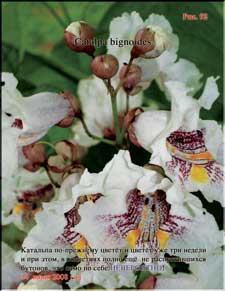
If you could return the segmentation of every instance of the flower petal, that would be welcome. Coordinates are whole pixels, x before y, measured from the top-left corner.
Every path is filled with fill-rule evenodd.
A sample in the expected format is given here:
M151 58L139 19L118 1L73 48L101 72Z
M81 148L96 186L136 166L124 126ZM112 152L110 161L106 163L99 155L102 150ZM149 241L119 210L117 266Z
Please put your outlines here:
M14 262L14 259L15 251L9 247L6 243L2 242L2 282L1 280L2 285L2 289L9 289L7 290L15 289L21 280L21 277L25 272L20 269Z
M201 289L223 289L223 253L224 252L219 249L217 249L210 253L206 256L206 262L200 263L202 262L194 262L190 264L190 270L198 280L201 287Z
M131 14L125 13L121 14L123 15L115 18L111 21L109 30L110 32L109 39L107 47L108 53L112 54L118 58L120 65L121 66L124 62L128 62L130 57L130 52L132 48L132 45L126 45L122 46L114 45L113 44L110 40L134 40L135 36L135 35L139 29L143 27L143 21L140 16L138 12L132 12Z
M95 174L91 174L86 169L81 178L79 184L74 186L72 190L74 199L75 201L79 196L84 195L100 193L105 197L100 199L95 202L96 207L107 210L109 206L111 214L112 213L120 214L123 213L127 210L126 201L126 195L130 190L141 186L141 180L145 176L149 178L148 191L154 191L154 188L162 179L161 175L157 174L156 172L147 170L132 163L130 156L128 151L120 150L118 154L106 165L102 172ZM120 203L118 203L117 197L120 197Z
M86 285L89 284L93 283L101 286L107 289L115 289L123 287L131 288L136 286L135 285L136 276L133 272L129 271L97 271L72 271L71 274L73 276L81 276L81 280L71 280L67 283L71 289L76 289Z
M170 46L168 50L174 52L175 52L178 50L179 42L178 37L174 34L171 26L169 22L163 15L151 14L150 14L148 18L145 20L144 25L147 26L158 27L162 29L166 32L168 39L169 37L170 42ZM163 53L160 57L159 55L159 60L163 55Z
M197 279L192 275L184 273L179 273L172 275L168 276L164 276L162 275L157 277L156 284L154 289L164 290L169 289L175 290L178 289L187 289L189 290L198 288L198 286Z
M23 110L25 121L29 129L21 136L19 141L24 145L31 143L38 139L47 132L49 128L56 124L64 118L67 114L69 110L69 102L61 96L55 93L46 92L40 93L22 99L21 103Z
M198 101L201 107L205 108L205 109L209 110L216 99L218 98L219 94L218 87L216 83L217 79L218 81L218 77L216 78L212 77L208 77L210 78L207 78L203 93L202 94Z
M204 120L200 119L199 122L199 128L204 128L205 130L204 138L205 140L205 144L208 150L213 156L217 163L218 162L219 164L223 164L223 155L220 154L222 149L224 148L223 143L223 135L222 126L217 123L216 121L212 120Z
M191 62L185 59L180 58L176 63L171 63L163 68L161 75L157 80L162 90L163 89L164 91L164 82L169 81L178 81L184 83L187 87L191 89L190 94L192 95L196 93L200 88L202 85L200 81L202 75L199 70L194 63Z
M65 202L60 201L56 201L49 203L43 203L43 211L37 213L35 217L37 223L30 231L24 241L22 247L26 249L40 249L44 250L48 249L52 249L52 252L27 252L19 251L16 253L15 260L16 262L21 263L21 257L25 258L25 263L23 260L22 264L27 268L34 267L45 267L49 270L63 266L66 262L60 258L73 257L75 253L57 253L58 261L52 260L50 259L57 257L55 252L54 253L54 248L64 248L69 247L56 240L60 237L64 230L64 226L66 225L66 220L63 214L70 210L73 201L69 200ZM28 258L39 258L38 261L33 262ZM51 260L47 261L42 261L42 257L47 257Z
M8 178L12 176L15 172L18 167L18 153L16 140L17 140L19 133L17 129L11 128L9 130L5 129L2 132L2 138L3 142L2 147L2 166L3 164L2 170L2 174L3 178Z
M172 110L170 126L171 126L171 132L173 128L175 130L176 130L182 126L186 129L189 130L196 129L198 125L199 112L200 108L198 102L189 95L190 91L190 89L183 83L176 81L167 81L169 82L165 82L166 89L168 93L171 98L172 105L171 112ZM168 128L167 131L169 131Z
M143 113L142 113L138 116L133 124L135 134L139 143L140 143L142 147L149 151L151 151L151 145L152 145L154 141L166 127L170 118L170 112L168 111L164 111L160 110L162 111L147 111ZM149 128L149 125L151 125L151 128Z
M184 257L193 257L193 253L185 252L184 249L195 249L197 245L198 249L205 249L208 253L214 249L222 245L223 241L223 235L221 230L220 232L214 217L210 214L203 208L199 199L195 196L189 193L182 204L177 204L175 203L171 205L170 214L171 217L174 217L174 222L177 223L170 226L172 227L167 245L168 250L175 249L181 249L181 252L179 252L179 256ZM182 230L182 234L176 231L177 225ZM203 256L206 254L204 252L195 254L196 255ZM166 226L161 229L166 230L168 226L164 225ZM210 232L208 231L210 228ZM174 255L173 253L170 254Z

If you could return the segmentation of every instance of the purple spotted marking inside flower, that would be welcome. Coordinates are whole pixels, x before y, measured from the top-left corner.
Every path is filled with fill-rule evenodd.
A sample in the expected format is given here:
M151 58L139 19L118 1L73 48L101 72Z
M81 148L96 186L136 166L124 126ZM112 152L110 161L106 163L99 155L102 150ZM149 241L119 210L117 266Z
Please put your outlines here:
M65 219L66 217L66 222L67 222L63 232L56 240L72 245L78 241L81 237L81 235L73 230L70 229L74 228L80 221L80 216L78 212L79 206L89 200L89 199L93 201L94 202L102 196L102 194L98 193L97 194L89 195L85 195L78 197L78 198L73 208L68 211L69 212L64 213Z
M9 215L13 213L21 214L24 224L31 223L36 212L41 210L42 208L42 202L49 202L52 198L54 195L54 189L52 185L48 184L49 185L41 186L37 185L37 186L29 190L24 191L17 193L17 191L15 191L18 203L14 208L10 210Z
M23 129L23 123L21 119L17 119L17 117L12 124L11 126L15 128L22 129Z
M205 132L205 129L189 131L184 131L183 129L179 129L179 130L172 132L169 137L167 137L166 141L180 151L184 153L191 154L201 153L207 151L203 137Z
M170 204L166 200L166 193L158 189L155 193L151 193L147 195L142 195L138 189L132 189L127 195L127 204L128 210L126 213L119 215L100 215L96 216L96 223L102 223L106 224L106 235L118 239L125 239L129 231L133 230L140 229L140 224L142 224L140 235L136 243L137 246L159 247L159 244L156 238L156 231L160 229L171 235L171 237L180 236L188 229L184 226L180 226L178 221L182 221L187 224L191 222L191 220L184 217L170 215Z
M18 202L27 203L46 202L50 201L54 194L54 190L52 184L49 184L45 186L37 186L35 189L23 191L22 193L17 194L17 196L16 197Z
M189 178L194 165L199 165L199 170L203 169L204 170L208 178L205 182L210 182L211 184L220 185L223 183L223 169L219 164L215 162L210 152L209 153L205 144L204 137L206 130L205 128L200 130L186 131L182 128L178 130L171 133L169 137L167 137L166 142L167 148L170 153L172 157L172 160L166 163L167 169L172 176L177 176L183 185Z

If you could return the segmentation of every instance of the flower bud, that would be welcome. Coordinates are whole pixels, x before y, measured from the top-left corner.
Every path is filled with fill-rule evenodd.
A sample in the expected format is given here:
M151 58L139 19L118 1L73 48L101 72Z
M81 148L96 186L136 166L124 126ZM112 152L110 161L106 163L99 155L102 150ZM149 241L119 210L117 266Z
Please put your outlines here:
M108 54L104 55L101 55L96 57L92 60L91 67L93 73L98 77L102 79L109 79L113 77L117 72L119 67L119 64L117 58L112 55Z
M93 55L95 48L92 43L94 32L92 28L87 23L82 21L77 21L79 22L72 22L66 29L64 33L64 40L67 46L74 51L79 52L84 52L90 55Z
M65 92L61 92L60 95L64 97L70 104L70 109L66 117L57 124L57 126L64 128L68 127L73 123L74 117L76 117L80 116L81 112L80 107L80 105L76 97L71 94L67 91L63 91Z
M133 124L132 124L135 120L137 116L143 112L143 109L140 107L136 107L138 108L134 108L129 111L124 118L123 125L127 130L128 135L129 139L132 143L138 147L142 147L141 146L137 139L134 129Z
M73 122L74 118L73 114L72 116L68 116L66 117L57 124L58 127L65 128L70 127Z
M65 167L66 167L64 158L62 157L64 156L58 155L51 155L53 156L49 156L47 162L48 169L52 172L57 173L63 173Z
M131 51L131 57L135 58L139 57L148 58L155 58L159 56L170 46L168 37L166 33L161 27L155 26L149 26L147 27L142 29L138 31L135 37L135 44Z
M135 44L131 52L132 57L135 58L145 54L146 53L154 49L155 45L154 32L148 28L142 28L136 33L135 38Z
M121 79L122 85L123 87L126 92L131 93L132 91L137 85L141 80L142 71L140 67L138 65L132 64L128 70L128 66L125 62L124 65L121 69L119 75L120 81Z
M84 155L85 153L85 149L79 145L74 143L75 142L64 140L60 141L55 144L55 149L57 154L60 155L66 160L68 159L72 161L77 161L81 159Z
M23 153L26 158L33 163L40 163L40 164L44 162L45 160L45 153L44 146L42 144L34 143L29 145L23 146Z
M25 157L28 160L23 166L25 169L31 172L35 172L40 169L41 166L45 160L45 154L44 147L42 144L34 143L29 145L23 146L22 150Z

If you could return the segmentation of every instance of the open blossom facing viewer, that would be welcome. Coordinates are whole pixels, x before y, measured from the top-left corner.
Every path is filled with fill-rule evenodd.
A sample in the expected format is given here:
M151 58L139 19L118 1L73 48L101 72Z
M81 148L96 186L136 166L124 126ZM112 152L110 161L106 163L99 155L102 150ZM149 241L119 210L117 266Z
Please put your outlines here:
M104 169L100 174L91 174L85 171L80 180L79 184L73 187L73 196L76 200L80 195L84 195L90 193L100 193L102 195L94 204L90 201L81 205L78 211L81 217L80 221L73 229L80 233L85 237L92 248L100 248L103 246L110 248L116 245L119 247L154 247L163 248L167 245L169 249L175 247L187 248L196 245L213 249L219 245L221 236L213 216L207 213L202 207L200 200L194 196L190 194L182 192L178 185L173 185L169 180L153 170L148 170L135 165L131 162L128 151L120 151ZM205 233L206 226L211 225L211 231L215 232L213 238ZM202 241L202 231L204 234L204 241Z

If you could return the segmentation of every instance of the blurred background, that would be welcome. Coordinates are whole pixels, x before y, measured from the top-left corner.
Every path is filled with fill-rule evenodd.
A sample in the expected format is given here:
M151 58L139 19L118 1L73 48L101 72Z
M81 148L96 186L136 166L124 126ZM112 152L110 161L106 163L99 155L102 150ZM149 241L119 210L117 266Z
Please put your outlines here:
M73 53L64 45L63 36L64 29L73 21L83 20L89 23L95 29L97 38L107 39L109 31L109 24L114 17L119 16L124 12L129 12L138 11L144 20L150 13L162 14L168 19L180 40L179 57L185 58L195 63L203 74L203 84L208 76L220 76L218 83L220 96L213 106L210 112L202 110L201 114L203 119L213 119L222 123L223 117L223 3L169 2L157 2L151 3L143 2L122 2L118 3L112 2L2 2L2 71L12 72L19 81L18 89L26 96L43 91L57 91L70 90L75 96L78 82L91 74L89 66L90 57L84 54ZM115 148L104 144L100 144L91 148L85 158L84 163L92 172L99 172L116 152ZM154 100L155 106L161 109L169 109L170 105L154 82L144 93L144 104L149 105ZM11 225L3 228L3 239L8 242L14 248L18 248L24 235L17 230ZM51 143L71 137L71 128L64 129L53 127L44 138ZM208 203L199 192L199 195L205 207L216 216L217 221L222 229L222 209L218 203ZM133 146L131 152L133 162L142 165L149 161L149 154L144 150L138 149ZM183 13L193 14L208 13L208 20L203 21L182 21ZM98 53L105 53L106 47L98 48ZM196 98L201 94L201 90L196 94Z

